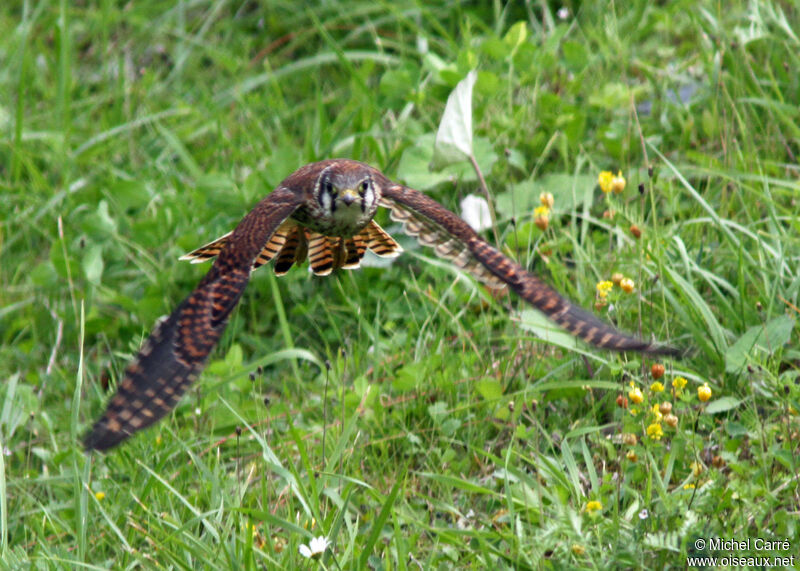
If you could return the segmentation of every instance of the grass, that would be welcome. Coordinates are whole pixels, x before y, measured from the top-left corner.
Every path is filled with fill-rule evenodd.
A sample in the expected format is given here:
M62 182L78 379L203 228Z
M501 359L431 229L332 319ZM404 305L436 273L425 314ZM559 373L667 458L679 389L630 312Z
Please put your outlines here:
M563 20L554 4L328 2L302 9L292 2L73 3L8 1L0 10L0 126L0 379L0 513L2 562L10 568L498 568L685 568L688 555L796 556L798 508L800 241L799 12L787 2L569 3ZM466 162L445 172L428 171L432 144L449 93L473 67L479 70L473 101L476 156L498 213L499 246L581 305L594 307L597 283L620 271L637 284L631 296L614 287L600 313L625 328L690 350L682 361L665 361L664 392L653 386L652 360L589 350L557 335L518 299L495 297L406 238L383 215L380 220L408 252L394 263L319 279L297 269L277 280L268 268L257 271L200 381L167 419L106 455L85 455L79 442L156 319L172 310L207 270L176 261L179 255L231 229L251 206L299 165L335 155L364 160L458 211L461 197L480 192L474 169ZM758 538L790 541L789 549L703 549L696 540ZM595 184L600 170L623 171L627 190L605 196ZM546 231L536 228L532 214L542 190L556 198ZM323 534L333 545L316 563L300 557L298 547ZM697 389L707 383L713 396L701 403ZM672 389L677 377L688 380L680 395Z

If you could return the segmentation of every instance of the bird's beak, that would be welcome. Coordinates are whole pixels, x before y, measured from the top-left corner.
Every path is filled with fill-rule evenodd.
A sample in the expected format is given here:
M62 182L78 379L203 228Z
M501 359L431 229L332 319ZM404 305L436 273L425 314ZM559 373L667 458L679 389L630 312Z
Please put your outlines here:
M346 189L341 191L339 195L340 199L345 203L345 205L349 206L361 197L356 190L352 189Z

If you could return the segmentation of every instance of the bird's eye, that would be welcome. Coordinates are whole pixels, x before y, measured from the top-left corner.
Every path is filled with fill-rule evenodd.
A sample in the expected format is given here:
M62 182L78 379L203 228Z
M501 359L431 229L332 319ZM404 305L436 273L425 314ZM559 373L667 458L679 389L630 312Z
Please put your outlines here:
M362 193L366 193L369 188L369 182L365 180L360 185Z
M324 184L324 189L327 194L333 195L337 194L332 183L330 180L326 180Z

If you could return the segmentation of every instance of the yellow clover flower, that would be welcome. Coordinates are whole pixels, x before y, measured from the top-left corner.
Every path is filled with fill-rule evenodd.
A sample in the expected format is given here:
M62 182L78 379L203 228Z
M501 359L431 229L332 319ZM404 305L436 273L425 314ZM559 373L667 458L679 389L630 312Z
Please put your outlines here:
M613 184L614 176L612 172L608 171L602 171L598 177L598 183L603 193L607 193L611 192L613 188Z
M652 392L659 393L664 391L664 386L661 382L657 381L655 381L650 385L650 389Z
M657 422L660 422L663 416L661 412L660 411L660 405L656 403L651 407L651 411L653 414Z
M679 376L672 380L672 386L675 391L675 394L678 395L682 392L688 381L684 378Z
M646 430L647 436L654 440L660 440L663 435L663 430L660 423L653 423L648 426Z
M635 289L635 282L631 279L626 277L620 280L620 288L626 293L631 294Z
M642 391L638 387L634 387L629 391L628 396L630 401L634 404L640 404L644 399Z
M601 502L600 502L596 500L591 500L593 501L589 501L586 505L586 511L592 514L597 511L602 510L603 507Z
M626 186L626 180L623 176L621 171L618 171L618 174L612 178L611 183L611 187L614 193L618 194L623 192Z
M638 441L636 434L630 433L624 433L622 436L622 440L624 444L631 446L636 445Z
M712 395L712 391L707 382L701 386L697 388L698 397L702 402L706 402L710 399Z
M601 281L597 283L596 287L599 297L605 299L613 287L613 282L607 280Z
M543 205L535 208L534 211L534 223L540 230L545 231L549 224L549 215L550 211L549 206Z

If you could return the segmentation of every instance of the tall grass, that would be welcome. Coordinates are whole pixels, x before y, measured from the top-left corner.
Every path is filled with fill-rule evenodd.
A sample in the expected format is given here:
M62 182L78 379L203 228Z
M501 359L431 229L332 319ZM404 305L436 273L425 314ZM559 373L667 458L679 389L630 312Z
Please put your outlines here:
M800 383L797 320L800 292L798 10L787 2L567 3L564 13L540 4L322 2L300 7L295 2L82 2L6 2L0 10L0 127L0 392L0 512L2 563L12 568L381 568L685 567L694 554L724 556L698 548L697 538L797 538ZM673 343L687 350L653 386L652 360L590 350L561 335L517 299L492 294L419 247L381 213L379 222L402 242L406 256L320 279L298 269L277 280L268 267L256 272L203 376L170 417L106 455L86 455L78 443L153 324L193 288L207 268L178 263L177 256L231 229L251 206L301 164L335 155L363 160L428 193L451 209L480 187L470 164L429 172L432 142L450 91L473 68L479 73L474 95L475 152L498 214L499 247L570 297L627 330ZM595 286L616 272L635 280L635 294L614 288L603 305ZM595 183L601 170L621 171L628 183L623 194L603 194ZM553 192L555 203L545 232L533 223L540 192ZM304 560L297 549L319 535L333 543L316 563ZM702 402L697 392L706 382L713 396ZM778 549L751 555L788 555Z

